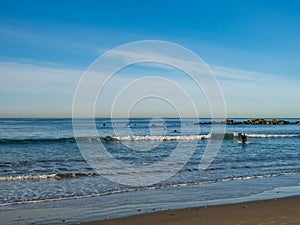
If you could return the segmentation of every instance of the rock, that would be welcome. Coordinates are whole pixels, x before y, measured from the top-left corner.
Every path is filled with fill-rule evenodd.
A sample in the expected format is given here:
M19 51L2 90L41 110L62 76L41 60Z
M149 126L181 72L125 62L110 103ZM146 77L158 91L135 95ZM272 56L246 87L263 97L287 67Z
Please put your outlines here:
M194 125L204 125L211 124L215 125L217 124L236 125L240 124L251 125L279 125L292 124L296 124L300 125L300 121L292 122L291 122L284 120L280 120L274 119L270 120L260 119L254 118L254 119L242 121L237 121L230 119L218 122L217 121L205 122L194 123Z

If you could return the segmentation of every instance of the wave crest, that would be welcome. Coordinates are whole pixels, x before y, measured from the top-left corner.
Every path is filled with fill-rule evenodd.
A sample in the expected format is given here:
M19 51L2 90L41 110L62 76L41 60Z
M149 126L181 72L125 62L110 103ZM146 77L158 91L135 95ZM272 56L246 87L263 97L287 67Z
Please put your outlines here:
M20 181L33 180L52 179L59 179L74 178L86 176L97 176L97 174L95 173L88 174L84 173L59 173L57 174L44 174L26 175L7 176L0 176L0 181Z
M236 133L214 134L210 134L212 133L207 134L197 135L186 135L152 136L148 135L134 136L115 136L93 137L78 137L56 138L58 139L53 138L45 139L46 138L40 139L0 139L0 144L15 144L38 143L49 142L58 143L64 142L71 143L75 143L76 141L91 142L95 142L100 141L108 143L108 142L131 141L138 142L143 141L147 142L148 141L160 141L158 142L167 141L193 141L211 139L229 139L227 140L238 138L242 133ZM300 134L246 134L248 138L283 138L296 137L300 137Z

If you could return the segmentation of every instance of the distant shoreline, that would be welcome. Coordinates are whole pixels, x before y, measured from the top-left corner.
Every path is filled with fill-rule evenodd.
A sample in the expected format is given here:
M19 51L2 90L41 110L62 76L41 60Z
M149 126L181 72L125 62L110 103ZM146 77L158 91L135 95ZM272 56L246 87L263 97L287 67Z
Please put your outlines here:
M226 119L228 120L220 121L214 121L204 122L194 123L194 125L198 125L213 124L217 124L236 125L280 125L295 124L300 125L300 121L291 121L280 119L279 120L277 119L268 120L264 119L251 119L242 121L238 121L231 119Z
M151 119L155 118L168 119L190 119L201 120L201 119L205 120L209 120L213 119L209 117L198 117L200 118L185 117L179 118L181 117L129 117L131 118L121 117L114 118L106 117L97 117L93 118L83 117L74 118L70 117L0 117L0 120L9 119L36 119L47 120L51 119L56 120L65 120L71 119L69 120L76 119L126 119ZM234 121L238 123L240 123L242 119L243 121L241 122L257 120L264 121L285 121L292 124L295 124L295 122L299 122L300 124L300 117L268 117L260 118L240 117L230 117L225 120L226 121ZM215 121L215 123L220 123L219 121ZM213 118L215 119L223 119L221 118ZM291 122L290 120L296 120Z
M257 118L252 119L244 118L232 118L220 121L220 120L216 121L216 120L200 122L203 120L210 120L213 118L205 118L207 117L199 118L170 118L164 117L160 119L190 119L201 120L193 125L212 125L216 124L237 125L290 125L288 124L294 125L292 124L300 125L300 118L273 118L269 119ZM83 118L59 117L25 117L0 117L0 120L6 120L4 119L11 120L45 120L66 120L81 119L86 120L84 119L91 120L89 119L96 120L108 120L113 119L120 120L125 119L123 120L148 119L154 119L149 117L142 118L144 117L140 117L134 118L136 117L128 118L107 118L103 117L89 118L81 117ZM219 118L214 118L217 119Z

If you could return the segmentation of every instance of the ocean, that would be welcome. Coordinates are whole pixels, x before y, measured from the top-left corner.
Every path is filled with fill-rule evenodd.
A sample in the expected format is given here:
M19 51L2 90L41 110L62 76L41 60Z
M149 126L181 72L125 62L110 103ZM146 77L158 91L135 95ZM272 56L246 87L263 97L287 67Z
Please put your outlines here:
M225 137L211 163L204 169L199 169L203 155L209 144L220 141L217 134L211 134L212 124L198 124L209 119L119 119L76 119L80 129L74 138L72 119L0 119L0 224L69 224L86 221L112 218L169 209L282 197L300 194L300 125L293 124L283 125L226 125ZM242 145L237 142L241 133L247 134L249 144ZM107 151L110 157L97 153L99 146ZM91 130L96 123L97 137ZM300 119L284 119L290 121L296 121ZM247 119L234 119L240 121Z

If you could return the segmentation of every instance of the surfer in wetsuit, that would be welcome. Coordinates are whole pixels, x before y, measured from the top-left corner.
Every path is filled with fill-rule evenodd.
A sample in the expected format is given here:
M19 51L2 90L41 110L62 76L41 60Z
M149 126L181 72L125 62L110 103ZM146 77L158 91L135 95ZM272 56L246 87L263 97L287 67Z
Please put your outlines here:
M241 137L242 141L242 144L246 144L247 138L245 133L244 134L243 133Z

